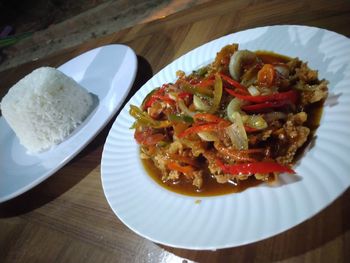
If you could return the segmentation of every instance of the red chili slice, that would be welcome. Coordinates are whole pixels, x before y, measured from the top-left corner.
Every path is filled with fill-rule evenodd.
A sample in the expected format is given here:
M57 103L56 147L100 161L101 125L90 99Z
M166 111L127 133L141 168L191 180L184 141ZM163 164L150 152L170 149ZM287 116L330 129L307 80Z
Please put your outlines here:
M222 73L220 73L220 75L224 81L225 81L245 94L249 94L249 91L248 93L247 88L238 82L234 80L228 76Z
M280 101L269 101L262 103L255 104L242 106L242 110L250 112L258 112L267 110L272 109L279 108L283 107L287 105L291 105L291 101L289 100L284 100Z
M232 90L228 89L225 89L229 94L240 99L248 101L257 103L261 103L271 101L278 101L289 100L292 104L296 103L297 97L297 92L294 90L290 90L286 92L275 93L275 94L270 95L252 96L248 95L244 95L237 93Z
M243 174L248 174L265 173L263 174L274 172L295 174L294 170L288 167L275 162L260 162L246 163L230 165L222 163L220 160L216 160L216 164L221 168L224 173L236 175Z
M182 138L188 136L189 134L201 132L206 131L215 131L219 129L222 129L228 126L229 126L229 124L225 122L225 123L220 122L218 123L209 123L201 125L191 126L193 127L188 128L178 135L179 138Z

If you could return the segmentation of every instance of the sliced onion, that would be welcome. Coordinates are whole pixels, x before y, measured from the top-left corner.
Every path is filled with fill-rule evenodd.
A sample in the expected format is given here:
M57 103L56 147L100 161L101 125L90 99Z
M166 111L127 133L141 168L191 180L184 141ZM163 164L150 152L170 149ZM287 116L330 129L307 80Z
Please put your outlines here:
M178 98L177 93L171 92L168 93L169 98L170 98L176 101Z
M260 94L260 92L258 88L252 85L249 87L248 86L248 90L250 94L250 95L255 96L261 95Z
M215 134L211 132L199 132L198 135L202 140L207 141L218 141L218 137Z
M231 116L233 120L233 123L225 129L226 134L228 135L231 141L234 148L238 150L244 150L248 149L248 140L241 116L239 112L234 112Z
M243 101L237 98L233 98L230 102L227 107L227 116L231 122L234 122L234 120L232 116L235 112L240 112L241 110L242 102Z
M257 61L257 57L255 53L248 50L240 50L238 51L237 51L231 56L229 64L229 71L231 76L234 80L239 81L243 70L242 69L243 66L246 65L255 63Z
M289 69L288 65L284 64L277 64L279 65L275 65L274 67L276 71L280 74L285 77L288 77L289 75Z
M196 95L193 95L193 103L196 109L197 110L201 111L205 111L205 112L209 111L210 107L209 105L204 102L201 98Z
M182 112L189 116L193 117L196 113L197 112L193 112L190 110L188 108L185 104L183 100L180 99L176 102L178 102L178 105Z
M258 130L267 128L267 123L264 118L260 115L245 115L243 118L243 122L250 127Z

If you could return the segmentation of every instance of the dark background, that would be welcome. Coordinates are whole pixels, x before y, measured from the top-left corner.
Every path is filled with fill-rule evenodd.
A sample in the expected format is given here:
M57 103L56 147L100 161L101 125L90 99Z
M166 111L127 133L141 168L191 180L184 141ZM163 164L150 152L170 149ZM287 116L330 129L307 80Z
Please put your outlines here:
M107 2L107 0L23 0L0 0L0 33L6 25L12 26L13 30L11 34L18 33L31 32L45 29L51 25L62 21L94 7L102 3Z

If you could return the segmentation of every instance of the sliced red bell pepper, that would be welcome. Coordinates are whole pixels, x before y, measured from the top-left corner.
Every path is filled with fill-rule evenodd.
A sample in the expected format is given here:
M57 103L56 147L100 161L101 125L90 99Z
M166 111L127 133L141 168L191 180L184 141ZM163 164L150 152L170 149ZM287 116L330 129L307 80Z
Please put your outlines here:
M189 134L201 132L208 131L215 131L219 129L225 128L225 127L229 126L229 123L224 123L218 122L220 123L208 123L200 125L196 125L189 128L188 128L178 135L179 138L182 138L188 136Z
M200 81L198 81L200 82L194 85L197 87L203 87L201 88L206 87L213 86L215 81L215 79L205 79Z
M151 97L157 99L158 99L162 101L166 102L170 104L174 104L176 102L168 96L166 95L155 94Z
M235 175L244 174L269 173L276 172L281 173L285 172L286 173L295 174L294 170L288 167L275 162L269 162L265 161L261 162L246 163L230 165L222 163L223 162L218 159L217 158L216 163L221 169L224 173Z
M201 88L208 87L214 85L215 79L214 75L212 75L204 79L191 78L188 82L191 85L197 87L203 87Z
M143 109L146 109L152 106L152 104L158 99L156 98L152 96L151 96L144 105Z
M164 95L164 94L166 87L168 87L169 84L163 84L163 86L157 90L152 94L150 96L148 100L144 103L144 107L143 108L144 110L152 106L153 103L158 100L161 100L170 104L173 104L174 102L168 95Z
M248 95L244 95L237 93L232 90L228 89L225 89L229 94L240 99L248 101L257 103L261 103L271 101L277 101L288 100L292 103L295 104L297 100L297 91L293 90L290 90L285 92L281 92L269 95L254 96Z
M256 112L265 111L271 109L280 108L291 104L291 101L289 100L282 100L278 101L268 101L261 103L249 105L241 106L242 110L252 112Z
M207 113L198 113L193 116L193 117L195 121L198 121L202 120L208 122L217 123L221 121L225 121L224 119L217 116L213 114Z
M244 124L244 128L247 133L256 132L257 131L261 131L259 129L253 128L249 126L245 125Z
M220 75L224 81L228 82L227 83L241 91L241 92L245 94L249 94L249 91L248 93L247 88L238 82L234 80L228 76L222 73L220 73Z
M190 165L182 166L180 165L176 162L172 161L168 161L167 163L167 167L168 169L178 171L184 174L188 174L186 175L193 173L195 169L191 166Z
M177 98L183 99L187 97L189 97L193 95L194 94L192 94L188 92L180 92L177 96L179 97Z

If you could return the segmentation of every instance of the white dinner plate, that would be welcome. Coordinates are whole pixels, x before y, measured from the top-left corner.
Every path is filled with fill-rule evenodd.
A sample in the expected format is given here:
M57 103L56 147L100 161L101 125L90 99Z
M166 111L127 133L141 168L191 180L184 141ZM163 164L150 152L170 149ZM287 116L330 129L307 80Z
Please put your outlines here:
M101 172L104 191L108 201L115 214L131 229L140 235L155 242L170 246L191 249L214 249L238 246L265 239L291 228L311 217L327 206L343 193L349 187L350 179L350 117L350 39L333 32L313 27L285 25L255 28L222 37L197 48L168 65L143 86L124 107L112 127L105 143L102 159ZM247 189L243 192L212 197L189 197L171 192L160 186L149 177L143 168L139 158L139 149L133 137L134 130L129 129L134 120L128 113L130 104L140 105L143 99L148 92L164 83L172 82L176 79L175 72L180 69L188 73L212 61L219 50L224 46L234 42L239 44L241 49L274 51L292 57L296 57L309 62L310 67L319 70L319 77L328 79L330 93L325 105L321 123L312 146L308 148L302 159L294 166L298 176L283 175L279 185L274 187L263 185Z
M83 123L63 142L49 150L38 154L28 154L25 148L20 144L18 139L8 125L4 118L0 116L0 202L4 202L21 194L35 186L53 174L60 168L80 152L102 129L119 109L126 97L132 85L136 75L137 65L137 59L135 54L132 49L124 45L116 45L118 44L100 47L86 52L58 67L58 69L74 79L90 92L95 95L95 108Z

